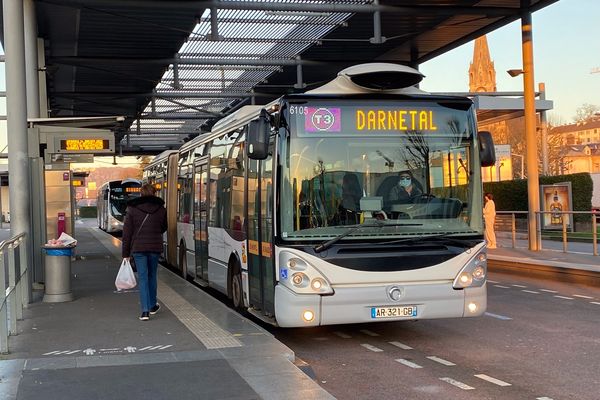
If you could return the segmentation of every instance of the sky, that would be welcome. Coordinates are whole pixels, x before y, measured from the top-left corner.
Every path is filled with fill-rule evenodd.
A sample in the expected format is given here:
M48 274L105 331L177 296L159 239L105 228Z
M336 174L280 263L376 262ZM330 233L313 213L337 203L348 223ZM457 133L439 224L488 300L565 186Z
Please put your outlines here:
M585 103L600 106L600 73L590 73L593 68L600 68L600 0L559 0L559 1L533 14L534 76L537 88L540 81L546 84L546 98L554 102L554 109L549 112L549 122L563 124L572 122L578 108ZM426 76L420 87L426 91L437 92L465 92L469 91L468 78L468 69L473 56L473 41L419 66L421 71ZM520 19L487 35L487 39L491 57L496 69L497 91L523 91L523 76L512 78L505 72L510 69L522 69L522 52ZM0 121L0 153L5 152L6 138L6 128L5 121ZM5 91L4 64L0 62L0 90ZM5 115L5 99L0 97L0 115ZM450 75L447 71L455 71Z
M600 106L600 73L589 73L593 68L600 67L600 0L561 0L533 14L534 77L537 91L538 83L544 82L546 87L546 98L554 102L554 109L549 112L550 121L556 120L566 123L571 123L578 107L585 103ZM469 64L473 59L473 41L420 66L420 71L426 76L420 86L423 90L435 92L465 92L469 90L468 74ZM523 75L513 78L505 72L510 69L522 69L521 21L518 20L487 35L487 39L491 57L495 67L498 91L523 91ZM448 71L457 71L450 75Z

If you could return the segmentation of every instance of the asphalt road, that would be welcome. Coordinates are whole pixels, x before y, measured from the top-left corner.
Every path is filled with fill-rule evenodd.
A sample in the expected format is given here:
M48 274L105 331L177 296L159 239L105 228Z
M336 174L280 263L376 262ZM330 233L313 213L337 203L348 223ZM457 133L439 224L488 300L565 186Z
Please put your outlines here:
M272 329L275 336L295 351L296 355L310 365L320 385L339 399L480 399L600 400L600 288L542 279L533 279L491 272L488 287L488 309L486 315L478 318L412 321L357 325L346 325L305 329Z

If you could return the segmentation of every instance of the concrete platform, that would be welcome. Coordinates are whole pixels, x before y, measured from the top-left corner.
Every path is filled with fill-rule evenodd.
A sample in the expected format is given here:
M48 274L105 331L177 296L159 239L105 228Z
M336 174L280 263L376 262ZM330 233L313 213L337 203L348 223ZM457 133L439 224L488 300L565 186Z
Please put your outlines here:
M225 304L164 268L160 267L158 296L161 309L146 322L139 321L139 296L137 291L117 292L113 283L120 264L120 242L96 228L93 220L78 221L74 237L78 238L77 259L72 265L72 287L75 298L73 302L55 303L41 303L42 293L36 290L34 300L24 312L24 319L18 323L19 335L9 337L10 354L0 356L0 398L25 400L42 398L46 400L87 399L334 399L294 364L294 353L257 324L228 308Z

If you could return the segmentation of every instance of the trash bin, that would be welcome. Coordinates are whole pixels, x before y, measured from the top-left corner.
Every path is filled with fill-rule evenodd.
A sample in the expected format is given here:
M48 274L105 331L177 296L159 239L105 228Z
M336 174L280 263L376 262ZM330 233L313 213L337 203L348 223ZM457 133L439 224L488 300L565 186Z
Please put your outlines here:
M45 253L45 293L43 298L43 302L63 302L72 301L74 297L71 291L71 257L75 246L43 246Z

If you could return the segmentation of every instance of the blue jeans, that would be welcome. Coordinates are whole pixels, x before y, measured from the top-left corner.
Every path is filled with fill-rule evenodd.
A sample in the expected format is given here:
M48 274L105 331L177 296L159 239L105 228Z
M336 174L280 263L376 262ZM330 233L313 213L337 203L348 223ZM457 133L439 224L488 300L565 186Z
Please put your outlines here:
M138 284L140 296L141 308L142 312L149 312L151 308L157 304L157 271L158 261L160 253L150 252L136 252L132 254L135 261L138 275Z

